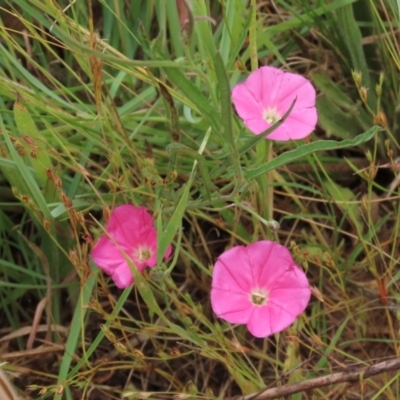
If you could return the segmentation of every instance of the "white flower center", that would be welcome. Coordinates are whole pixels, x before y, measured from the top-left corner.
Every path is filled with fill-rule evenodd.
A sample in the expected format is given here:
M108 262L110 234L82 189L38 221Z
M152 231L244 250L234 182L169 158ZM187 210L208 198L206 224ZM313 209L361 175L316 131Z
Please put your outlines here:
M273 108L269 108L264 110L263 112L263 116L264 120L268 122L269 124L273 124L281 119L281 115L278 112L275 107Z
M152 257L151 249L150 249L146 246L139 246L135 251L135 258L139 261L141 262L145 262Z
M262 289L257 289L252 291L250 297L251 301L254 305L259 306L264 305L268 300L268 296L266 291Z

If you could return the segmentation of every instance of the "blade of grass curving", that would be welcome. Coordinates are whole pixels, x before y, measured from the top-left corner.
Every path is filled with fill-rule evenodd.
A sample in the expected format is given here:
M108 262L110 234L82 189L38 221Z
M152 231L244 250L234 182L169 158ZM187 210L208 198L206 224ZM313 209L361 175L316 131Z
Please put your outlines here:
M382 130L382 127L374 126L369 130L357 136L353 139L347 139L342 141L326 140L322 140L307 144L302 145L296 149L283 153L268 163L259 167L245 170L245 176L249 181L267 172L287 164L295 160L310 154L320 151L334 150L357 146L370 140L374 137L376 133Z
M165 68L164 66L163 70L172 84L181 90L185 95L199 110L204 117L207 118L214 130L217 132L219 131L218 115L214 108L210 104L210 103L197 87L193 83L186 79L182 72L175 68Z

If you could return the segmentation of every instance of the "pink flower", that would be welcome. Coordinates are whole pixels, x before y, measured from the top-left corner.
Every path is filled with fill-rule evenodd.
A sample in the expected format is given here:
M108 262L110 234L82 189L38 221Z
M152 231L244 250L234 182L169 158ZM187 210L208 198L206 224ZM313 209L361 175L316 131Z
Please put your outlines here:
M296 102L290 114L281 126L267 136L268 140L285 141L293 139L301 139L309 135L315 128L317 121L317 112L315 107L316 95L315 89L307 79L297 74L286 72L274 67L264 66L251 73L245 81L236 85L232 91L232 100L239 116L243 119L246 126L255 134L259 134L265 131L274 123L281 119L296 98Z
M112 212L106 227L106 234L99 239L91 253L91 257L96 265L105 271L106 274L110 275L118 288L125 288L129 286L134 282L134 277L128 263L125 258L123 252L127 255L142 273L146 266L153 267L156 265L156 258L157 234L152 216L148 212L145 207L136 207L132 205L126 204L115 208ZM173 248L170 245L164 257L168 258Z
M236 246L223 253L218 259L215 265L212 278L211 303L213 309L217 316L231 323L238 324L246 324L250 332L256 337L264 337L283 330L293 323L297 316L303 312L309 301L311 294L311 290L305 274L295 263L288 249L272 241L263 240L253 243L247 246Z

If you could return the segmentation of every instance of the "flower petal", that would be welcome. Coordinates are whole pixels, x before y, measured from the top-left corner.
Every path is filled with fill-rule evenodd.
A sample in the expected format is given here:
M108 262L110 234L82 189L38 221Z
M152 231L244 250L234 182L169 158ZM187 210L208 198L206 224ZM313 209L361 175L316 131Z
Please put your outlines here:
M116 269L114 270L111 276L116 286L120 289L122 289L130 286L134 282L134 278L132 272L129 267L130 266L126 263L121 265Z
M266 337L276 332L272 329L273 323L273 318L268 307L255 307L252 309L252 313L248 323L247 322L247 327L250 333L254 336L260 338Z
M316 92L313 86L307 79L300 75L286 72L282 79L278 94L277 93L276 103L278 107L278 111L283 115L289 108L292 102L296 99L294 109L299 109L313 107L315 106L316 98Z
M302 287L298 287L297 283L295 284L289 285L285 288L277 288L270 292L270 297L268 305L271 309L277 309L277 312L286 313L294 318L293 320L304 311L310 299L311 293L310 288L306 282L306 286ZM298 273L303 271L297 271Z
M251 95L254 100L257 104L261 104L262 102L262 95L263 89L261 84L259 83L263 81L263 74L261 69L257 69L249 75L245 81L242 84L247 90Z
M102 236L98 241L94 247L90 255L96 265L101 268L107 273L110 274L114 269L119 267L122 263L126 263L125 259L122 253L116 246L107 236Z
M290 326L305 309L310 299L311 292L307 281L307 286L302 288L295 287L290 289L277 289L270 293L270 297L267 304L263 307L254 307L252 315L248 323L248 329L255 337L265 337L283 330Z
M251 270L249 270L253 277L253 288L260 288L269 291L274 287L273 285L282 278L282 274L293 264L293 260L287 248L272 241L264 240L247 245L247 251Z
M214 267L212 282L212 287L236 293L244 293L246 296L250 294L252 287L252 278L249 272L249 263L246 248L245 246L236 246L224 252L218 259Z
M252 93L244 83L242 83L235 86L232 91L232 100L234 104L236 110L238 114L241 118L245 120L255 118L259 118L262 116L263 110L262 104L256 99Z
M251 318L248 323L247 326L250 332L256 337L266 337L270 335L275 333L280 332L290 326L295 320L297 316L294 316L285 310L280 309L278 306L273 307L269 306L265 306L263 307L255 307L252 314Z
M148 212L145 207L136 207L129 204L117 206L112 212L110 218L107 224L107 233L114 238L116 242L131 245L136 243L148 231L149 227L154 228L154 222L152 217Z
M217 316L231 323L240 324L246 324L249 318L252 306L248 296L243 293L238 293L227 290L215 288L212 288L211 293L211 304L214 311Z
M264 109L273 108L277 108L278 110L279 98L281 95L282 82L284 81L286 74L285 72L278 68L273 67L269 66L264 66L259 69L262 75L262 79L257 82L254 82L254 84L259 86L259 90L261 91L261 98L262 104Z
M244 119L244 123L248 129L252 132L257 135L260 134L266 130L271 127L271 124L269 123L261 117L260 118L261 113L256 117L251 118L247 119ZM271 134L267 136L269 137Z

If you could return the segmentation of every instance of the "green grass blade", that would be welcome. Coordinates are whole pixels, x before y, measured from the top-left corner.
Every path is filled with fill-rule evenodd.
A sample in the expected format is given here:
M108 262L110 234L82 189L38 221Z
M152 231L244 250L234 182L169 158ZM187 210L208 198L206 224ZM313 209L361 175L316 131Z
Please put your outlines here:
M15 163L19 173L25 182L30 193L24 193L30 195L38 207L42 212L47 219L52 220L52 216L45 199L40 189L29 168L25 164L23 160L15 148L12 142L7 130L4 125L1 115L0 116L0 127L2 131L8 150L12 158ZM16 188L23 193L25 187Z
M14 116L17 127L21 136L29 136L33 141L35 145L42 142L37 128L29 112L23 104L17 99L14 105ZM31 157L31 162L36 174L39 183L42 188L44 187L48 179L46 172L47 169L52 167L51 160L44 148L39 148L35 151L35 155Z
M81 290L79 299L71 322L70 331L66 344L65 351L60 366L57 384L62 385L67 380L69 371L73 357L77 349L79 339L84 331L84 321L89 309L88 304L89 304L96 281L96 275L93 267L92 270L92 274L83 284ZM62 400L62 395L55 394L54 399L57 400ZM85 340L82 336L82 342Z
M307 144L302 145L296 149L284 153L278 156L268 163L257 168L245 170L245 175L248 180L251 180L267 172L287 164L295 160L310 154L321 151L334 150L357 146L370 140L374 137L376 133L382 130L382 128L375 126L364 133L359 135L353 139L349 139L338 142L333 140L322 140Z

